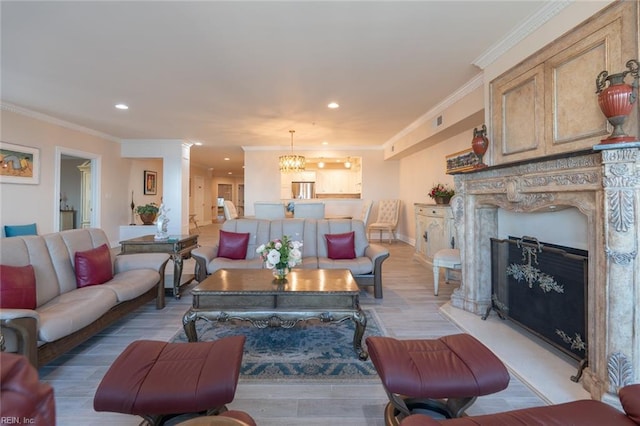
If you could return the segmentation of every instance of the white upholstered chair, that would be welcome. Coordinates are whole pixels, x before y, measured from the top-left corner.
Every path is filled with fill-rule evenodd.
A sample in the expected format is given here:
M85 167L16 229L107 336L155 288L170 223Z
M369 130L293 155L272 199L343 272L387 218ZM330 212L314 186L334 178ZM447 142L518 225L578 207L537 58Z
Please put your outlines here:
M325 203L294 203L294 218L304 218L321 219L325 218Z
M234 219L238 218L238 213L236 208L233 202L229 200L225 200L223 204L223 208L225 219L228 220Z
M434 295L438 296L439 284L439 268L447 268L445 271L445 282L448 283L449 281L448 275L449 269L461 270L461 258L459 249L441 249L435 253L433 260L434 291Z
M283 203L265 202L255 202L254 207L255 219L281 219L285 218L285 206Z
M395 240L396 238L395 231L399 217L400 204L400 200L394 199L396 200L381 200L378 205L378 211L376 220L367 227L369 236L369 240L371 240L371 231L378 230L380 233L380 240L382 240L382 232L384 231L388 233L389 243L392 241L391 236Z
M373 201L369 200L365 200L362 207L360 220L361 219L362 220L366 228L370 213L373 205Z

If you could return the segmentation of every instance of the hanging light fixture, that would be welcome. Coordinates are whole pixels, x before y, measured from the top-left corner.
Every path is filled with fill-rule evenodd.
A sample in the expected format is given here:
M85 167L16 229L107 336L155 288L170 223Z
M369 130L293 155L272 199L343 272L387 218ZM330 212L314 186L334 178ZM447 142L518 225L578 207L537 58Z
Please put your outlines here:
M350 158L349 156L347 160L344 164L344 167L348 169L350 169L352 165L351 160L350 162Z
M305 171L305 163L306 161L304 156L296 155L293 152L293 135L295 132L295 130L290 130L291 136L291 154L285 155L279 157L279 165L280 171L286 173L290 172Z

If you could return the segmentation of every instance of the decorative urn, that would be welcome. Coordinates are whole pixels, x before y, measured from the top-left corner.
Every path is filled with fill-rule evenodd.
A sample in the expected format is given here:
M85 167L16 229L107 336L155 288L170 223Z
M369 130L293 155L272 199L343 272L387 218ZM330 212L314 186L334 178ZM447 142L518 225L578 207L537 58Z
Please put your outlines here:
M598 76L596 80L596 85L598 97L598 101L600 108L610 124L614 127L613 131L608 138L601 140L601 144L611 144L637 141L638 137L625 134L623 129L623 125L627 117L631 112L634 104L637 99L638 89L639 61L631 59L626 64L627 70L620 73L609 75L607 71L602 71ZM625 83L625 77L630 73L634 78L632 85ZM609 85L605 87L608 81Z
M486 125L483 124L479 131L478 128L474 128L474 132L472 142L472 149L478 158L478 164L474 165L474 169L479 169L489 167L483 163L483 157L487 150L489 145L489 141L486 135L487 130Z

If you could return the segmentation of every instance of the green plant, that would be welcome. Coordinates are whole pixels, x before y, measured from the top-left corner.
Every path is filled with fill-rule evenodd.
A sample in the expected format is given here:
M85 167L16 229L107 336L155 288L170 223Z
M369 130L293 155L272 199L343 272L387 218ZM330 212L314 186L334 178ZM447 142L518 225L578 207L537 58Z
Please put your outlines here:
M454 189L450 188L449 186L444 184L438 183L433 186L428 194L430 198L434 199L439 197L448 198L452 197L455 193Z
M159 210L159 206L155 203L147 203L149 204L141 205L137 206L136 209L137 214L141 215L148 214L153 214L153 215L157 214Z

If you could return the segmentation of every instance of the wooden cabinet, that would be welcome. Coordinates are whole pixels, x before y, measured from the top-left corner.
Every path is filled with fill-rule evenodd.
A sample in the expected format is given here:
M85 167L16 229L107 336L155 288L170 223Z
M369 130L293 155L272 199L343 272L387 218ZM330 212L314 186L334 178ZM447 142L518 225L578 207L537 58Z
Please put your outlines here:
M60 231L72 229L75 229L76 211L74 210L60 210Z
M451 248L455 247L453 216L451 209L449 205L437 205L414 203L416 234L415 253L414 257L421 262L428 264L432 264L434 254L439 250L445 248Z
M356 171L347 169L343 170L328 170L318 171L316 174L316 193L329 194L348 194L361 193L361 174Z
M605 70L612 74L624 71L626 60L637 57L638 48L637 44L638 28L637 2L619 2L573 30L491 82L492 101L491 108L491 147L494 166L527 159L590 149L611 133L612 129L600 110L595 92L595 80L600 71ZM637 114L631 114L624 128L637 129Z

